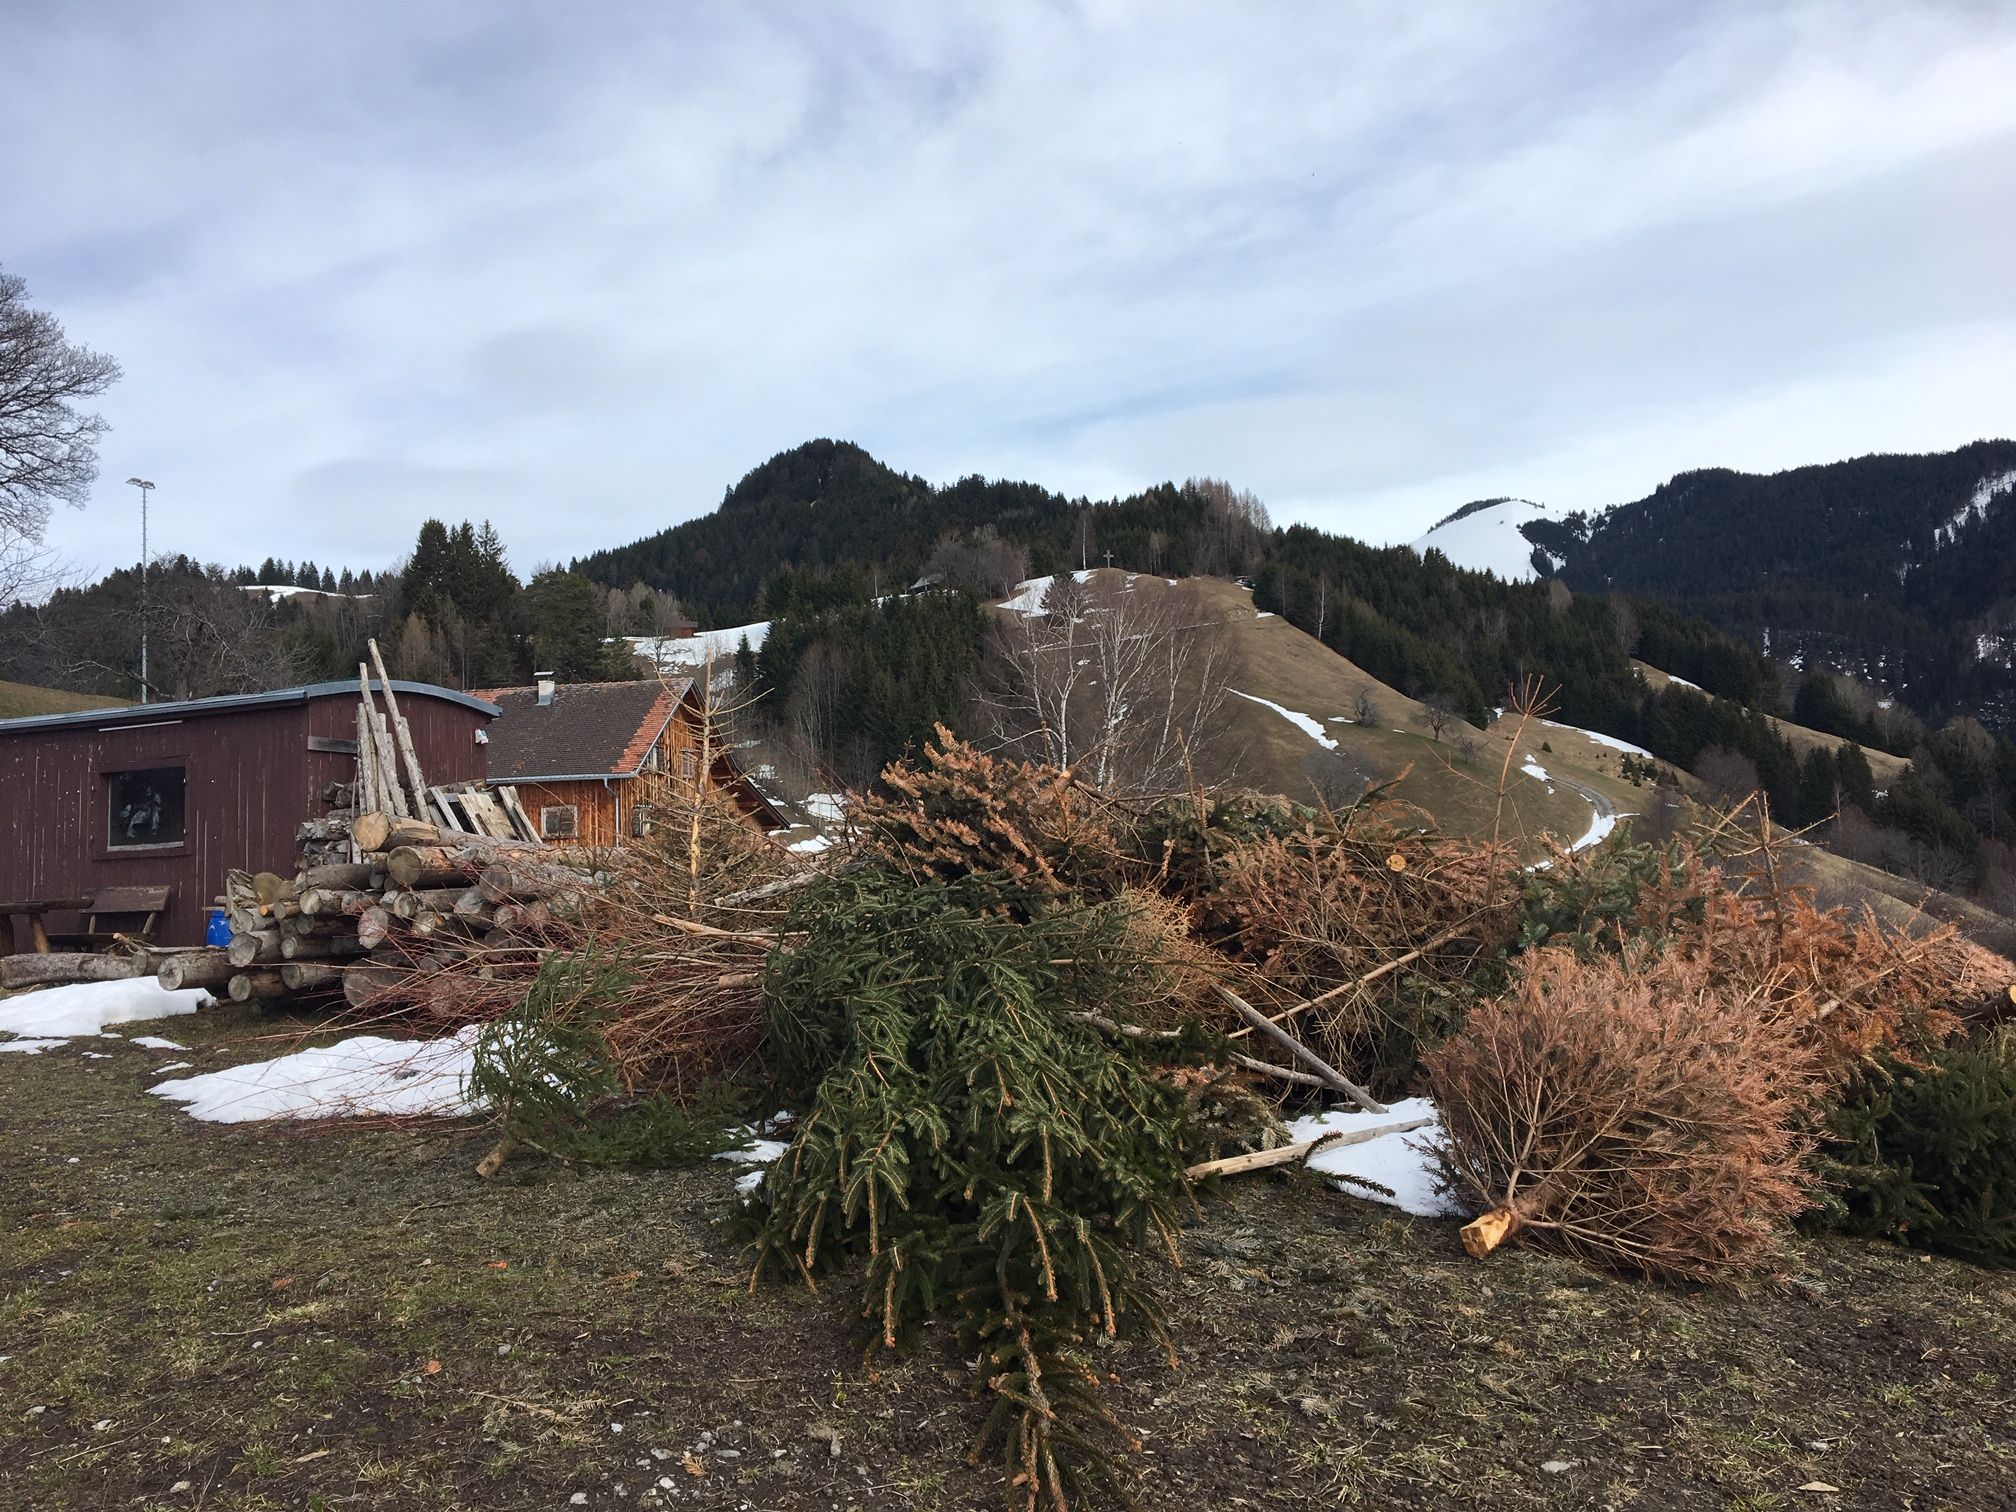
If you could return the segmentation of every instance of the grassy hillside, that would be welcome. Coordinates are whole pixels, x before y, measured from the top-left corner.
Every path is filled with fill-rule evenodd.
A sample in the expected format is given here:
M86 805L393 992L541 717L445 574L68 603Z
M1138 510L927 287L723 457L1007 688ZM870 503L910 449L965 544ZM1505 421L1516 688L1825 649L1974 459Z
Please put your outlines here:
M1235 650L1235 666L1222 715L1223 737L1204 760L1201 778L1315 801L1313 765L1321 765L1323 747L1305 725L1267 704L1314 721L1336 745L1336 753L1361 779L1379 782L1402 778L1395 795L1424 809L1441 828L1464 834L1489 834L1496 819L1503 835L1537 854L1544 834L1570 845L1588 833L1599 801L1623 813L1635 808L1635 790L1617 774L1617 754L1573 731L1536 727L1516 744L1502 816L1496 791L1515 733L1504 721L1482 730L1456 720L1435 741L1423 719L1423 706L1376 679L1281 617L1257 613L1249 592L1223 579L1185 579L1182 586L1202 602L1207 618L1221 622ZM1130 592L1168 593L1167 580L1146 575L1133 579ZM1370 696L1378 717L1363 726L1352 717L1361 692ZM1549 776L1544 782L1520 771L1529 757ZM1460 749L1465 738L1476 748L1468 757ZM1111 568L1116 584L1127 576Z
M1819 748L1834 752L1849 743L1845 738L1771 716L1766 716L1774 729L1789 742L1802 758L1812 749ZM1863 747L1877 789L1886 790L1911 765L1908 759L1871 747ZM1662 691L1672 680L1667 673L1642 661L1633 662L1653 691Z
M0 680L0 719L6 719L65 713L89 709L125 706L132 701L100 695L85 694L15 682Z

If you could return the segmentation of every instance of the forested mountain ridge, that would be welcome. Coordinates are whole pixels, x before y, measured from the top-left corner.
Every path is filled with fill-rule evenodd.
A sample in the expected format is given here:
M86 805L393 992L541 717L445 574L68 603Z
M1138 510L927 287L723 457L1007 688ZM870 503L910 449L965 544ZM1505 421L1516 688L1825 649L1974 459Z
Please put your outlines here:
M1097 502L1058 494L1035 484L970 476L940 488L889 468L853 443L822 438L779 453L727 490L719 509L630 543L575 559L571 570L610 587L639 584L674 594L702 622L727 625L764 613L763 587L780 568L821 573L843 565L861 569L875 595L903 590L924 573L935 550L947 537L988 537L1007 541L1025 553L1027 571L1039 574L1099 564L1110 551L1116 563L1175 576L1243 570L1239 559L1248 533L1234 506L1208 488L1164 484L1123 499Z
M1888 687L1926 714L1970 713L2004 729L2016 721L2016 441L1985 439L1943 454L1870 456L1765 475L1710 468L1680 474L1643 499L1598 512L1522 522L1522 534L1560 563L1560 578L1578 592L1620 591L1661 600L1706 617L1796 665L1829 666Z

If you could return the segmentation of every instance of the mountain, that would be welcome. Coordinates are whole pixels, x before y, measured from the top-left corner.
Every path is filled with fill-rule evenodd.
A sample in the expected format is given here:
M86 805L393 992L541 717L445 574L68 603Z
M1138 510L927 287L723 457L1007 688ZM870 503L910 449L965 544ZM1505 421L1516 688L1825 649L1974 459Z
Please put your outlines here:
M1481 500L1467 504L1442 519L1412 545L1423 556L1431 549L1440 551L1452 564L1469 570L1489 572L1507 582L1520 582L1554 574L1559 564L1524 532L1527 524L1552 519L1545 505L1529 500L1505 497Z
M1992 439L1936 455L1874 455L1762 476L1711 468L1680 474L1645 498L1596 513L1521 522L1520 534L1560 562L1560 577L1577 592L1618 591L1655 598L1705 617L1796 667L1831 667L1888 688L1928 715L1969 712L2002 729L2016 727L2016 441Z

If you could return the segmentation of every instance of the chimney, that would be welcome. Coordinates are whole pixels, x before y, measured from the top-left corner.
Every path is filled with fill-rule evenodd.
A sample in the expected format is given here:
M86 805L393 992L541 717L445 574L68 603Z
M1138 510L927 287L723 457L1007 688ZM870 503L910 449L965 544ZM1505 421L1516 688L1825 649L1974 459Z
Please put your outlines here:
M550 706L554 697L556 686L553 672L535 672L538 706L543 707Z

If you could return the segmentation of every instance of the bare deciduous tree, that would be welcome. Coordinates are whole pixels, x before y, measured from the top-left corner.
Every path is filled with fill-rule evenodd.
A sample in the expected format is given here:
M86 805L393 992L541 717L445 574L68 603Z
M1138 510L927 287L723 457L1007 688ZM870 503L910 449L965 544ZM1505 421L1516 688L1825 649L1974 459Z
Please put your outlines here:
M1444 694L1432 693L1422 700L1419 722L1429 729L1434 740L1439 742L1446 729L1457 720L1453 702Z
M1149 578L1127 581L1119 573L1099 573L1083 582L1062 574L1049 586L1038 614L1009 616L998 629L997 646L1008 675L1008 686L996 706L998 737L1026 755L1078 771L1088 782L1111 791L1137 794L1172 790L1189 782L1191 770L1215 745L1233 663L1232 641L1201 593Z
M29 307L25 281L0 271L0 530L34 543L40 541L52 503L82 505L97 474L97 443L108 427L101 416L79 410L77 402L104 393L121 374L114 359L69 342L55 316Z

